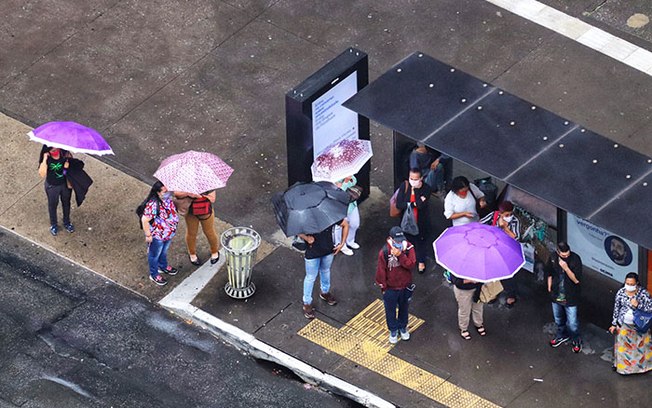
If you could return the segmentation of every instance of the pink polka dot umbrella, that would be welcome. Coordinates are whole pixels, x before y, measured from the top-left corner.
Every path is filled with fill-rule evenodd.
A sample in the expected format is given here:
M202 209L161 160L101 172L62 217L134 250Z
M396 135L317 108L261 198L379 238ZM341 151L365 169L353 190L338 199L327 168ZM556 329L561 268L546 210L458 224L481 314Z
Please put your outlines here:
M233 171L233 169L217 156L206 152L189 151L171 156L162 161L154 176L164 184L169 190L186 192L196 194L200 194L215 189L225 187L227 182Z
M369 140L351 139L344 139L326 148L324 152L315 159L311 167L312 175L314 181L324 181L335 182L344 178L358 173L365 164L373 155L371 144Z

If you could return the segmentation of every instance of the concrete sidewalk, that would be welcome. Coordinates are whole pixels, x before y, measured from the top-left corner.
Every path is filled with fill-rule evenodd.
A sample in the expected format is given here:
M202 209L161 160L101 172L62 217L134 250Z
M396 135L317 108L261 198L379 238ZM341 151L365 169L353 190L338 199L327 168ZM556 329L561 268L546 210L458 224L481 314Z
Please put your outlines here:
M332 308L316 298L318 318L309 323L301 313L301 292L304 269L302 255L287 246L262 243L253 278L259 290L249 300L233 300L222 290L228 277L217 266L204 265L194 274L185 254L183 222L171 248L170 261L182 270L165 288L155 286L147 280L145 244L133 210L149 190L147 185L90 157L83 157L88 171L95 181L84 205L71 211L77 231L71 235L63 232L56 237L49 235L45 195L36 170L39 145L27 140L28 127L3 115L0 119L0 136L6 143L0 157L7 170L0 179L0 186L10 193L0 207L0 225L154 301L159 301L181 283L182 301L163 299L164 306L221 334L254 355L287 364L314 382L329 381L325 386L372 406L387 406L388 401L401 407L460 406L623 406L649 397L648 376L625 378L610 371L611 338L603 330L592 326L584 327L585 349L577 356L567 347L553 350L546 344L554 328L547 298L533 276L523 271L517 276L521 284L521 299L516 307L508 310L501 302L485 307L485 322L489 334L485 339L475 335L469 343L460 338L457 330L456 307L451 288L442 278L440 269L430 262L427 274L414 276L417 287L411 309L412 340L389 346L379 292L373 284L377 252L394 220L386 216L388 197L375 187L369 199L361 205L362 227L357 240L363 246L353 257L337 256L333 266L333 291L341 303ZM440 201L432 197L433 236L445 228ZM207 244L201 238L200 254L207 258ZM220 232L229 226L218 221Z

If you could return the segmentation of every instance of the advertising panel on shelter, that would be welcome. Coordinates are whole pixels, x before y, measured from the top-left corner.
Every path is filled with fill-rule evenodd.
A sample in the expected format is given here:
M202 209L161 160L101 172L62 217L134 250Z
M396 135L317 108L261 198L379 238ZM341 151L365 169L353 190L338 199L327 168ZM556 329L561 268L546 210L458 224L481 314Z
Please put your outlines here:
M624 281L625 275L630 272L638 272L638 246L633 242L623 238L588 222L568 212L567 223L567 232L568 242L572 251L577 253L582 257L583 265L620 282Z

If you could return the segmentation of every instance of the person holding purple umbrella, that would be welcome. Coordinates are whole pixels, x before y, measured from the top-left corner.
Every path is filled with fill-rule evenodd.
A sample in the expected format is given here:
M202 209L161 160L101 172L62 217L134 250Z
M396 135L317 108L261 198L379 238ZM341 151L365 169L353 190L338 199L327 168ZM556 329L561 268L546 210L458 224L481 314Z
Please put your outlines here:
M63 213L63 224L65 229L70 233L74 233L74 227L70 220L70 214L72 189L69 185L66 177L66 173L69 166L69 159L72 158L72 154L65 150L43 145L39 158L39 175L46 180L44 182L48 203L48 208L50 223L50 233L55 237L58 233L59 225L58 227L57 213L59 201L61 202Z

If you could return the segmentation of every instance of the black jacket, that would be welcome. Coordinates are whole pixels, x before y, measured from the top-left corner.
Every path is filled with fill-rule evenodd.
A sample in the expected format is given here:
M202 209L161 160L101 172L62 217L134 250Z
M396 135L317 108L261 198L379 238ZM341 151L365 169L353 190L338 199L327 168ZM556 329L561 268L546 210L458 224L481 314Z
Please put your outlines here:
M564 304L563 302L557 302L560 296L560 292L563 292L567 306L577 306L580 302L582 278L582 262L580 256L573 252L570 255L566 260L569 268L575 275L579 283L575 284L568 276L558 264L559 255L555 253L551 255L545 271L546 275L546 280L550 275L552 278L551 301Z
M416 203L416 207L418 210L417 224L419 228L419 236L426 236L429 228L429 212L428 208L431 190L427 183L423 182L421 188L415 189ZM411 191L411 187L407 181L404 181L399 187L399 191L396 200L396 206L398 209L403 211L407 209L407 206L410 200ZM425 197L425 201L420 198L421 197Z
M78 207L82 204L89 189L93 182L89 175L83 170L84 166L84 162L78 159L73 158L69 160L69 167L66 176L72 187L75 193L75 200Z

